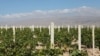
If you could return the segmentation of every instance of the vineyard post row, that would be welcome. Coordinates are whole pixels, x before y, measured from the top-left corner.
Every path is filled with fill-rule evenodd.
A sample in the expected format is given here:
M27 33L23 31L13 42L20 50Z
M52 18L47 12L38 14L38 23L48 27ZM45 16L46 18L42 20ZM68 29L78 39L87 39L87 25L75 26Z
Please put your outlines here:
M53 50L54 47L54 28L58 28L58 31L60 31L61 26L56 27L52 21L51 25L48 26L50 38L51 43L50 46ZM83 28L83 26L82 25L78 25L78 49L81 50L81 28ZM95 26L93 24L92 29L92 45L93 49L93 54L96 54L94 52L95 52L94 48L95 50ZM13 40L15 43L15 28L18 28L14 26L12 26L13 30ZM4 26L0 26L1 29L4 28L7 30L8 26L6 25L7 26L2 27ZM33 24L32 26L29 27L32 29L33 32L35 27ZM69 25L67 27L69 33L70 31L71 26ZM36 28L40 28L40 33L41 31L42 26L38 27L40 26L36 26ZM25 27L20 26L19 28L21 29ZM46 27L44 26L43 26L44 28ZM76 25L75 28L77 28ZM63 29L63 26L62 27Z

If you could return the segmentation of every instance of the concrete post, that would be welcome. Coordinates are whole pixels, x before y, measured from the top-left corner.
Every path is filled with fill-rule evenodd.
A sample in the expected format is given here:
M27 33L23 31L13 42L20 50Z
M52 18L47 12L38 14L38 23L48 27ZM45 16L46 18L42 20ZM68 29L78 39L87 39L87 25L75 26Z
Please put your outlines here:
M15 44L15 26L13 26L13 40Z
M51 23L51 49L54 49L54 23Z
M95 55L95 26L93 24L92 29L92 42L93 52L93 56Z
M81 50L81 25L79 25L78 28L78 49Z

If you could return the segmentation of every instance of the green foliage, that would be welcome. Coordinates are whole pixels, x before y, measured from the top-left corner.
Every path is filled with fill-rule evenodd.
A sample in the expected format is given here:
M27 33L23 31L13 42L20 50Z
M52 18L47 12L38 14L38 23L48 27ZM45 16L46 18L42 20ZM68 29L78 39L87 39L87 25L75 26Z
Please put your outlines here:
M100 28L96 28L95 31L95 42L97 48L98 46L100 50Z
M76 28L70 28L70 32L69 33L67 28L60 28L60 30L59 32L57 28L55 28L55 35L54 33L55 38L54 43L55 41L55 48L56 46L60 48L56 49L50 49L50 40L49 29L47 28L41 28L41 30L40 32L40 28L35 28L33 32L30 28L22 28L24 29L16 28L15 31L15 42L12 40L14 39L13 36L13 32L12 28L8 28L7 30L3 28L1 29L0 27L0 56L47 56L45 55L50 56L55 56L62 55L63 52L61 48L63 47L64 48L70 47L72 48L76 48L77 46L77 44L75 44L75 46L71 44L73 40L76 41L78 40L78 29ZM82 31L82 45L84 45L88 47L89 48L93 47L92 46L92 30L90 28L86 29L88 28L83 28ZM96 47L99 47L100 50L100 28L96 28L95 31L95 35ZM71 56L78 56L76 55L80 56L78 55L84 56L84 55L86 56L87 55L86 52L81 51L74 49L76 50L73 50L70 52ZM38 50L37 51L36 46L40 45L38 43L38 42L42 43L41 46L43 46L44 49Z
M57 30L59 29L55 29L55 44L60 47L66 45L68 46L66 47L70 47L71 46L71 42L75 39L77 39L77 34L78 36L77 31L77 29L73 28L70 29L70 32L68 32L67 28L60 28L60 29L59 33Z
M92 48L92 29L90 28L82 28L82 36L81 34L82 38L82 44L87 46L87 48Z
M88 56L87 52L85 51L80 51L76 49L70 51L70 56Z
M34 51L35 52L31 55L43 56L58 56L63 54L62 50L58 49L46 49L42 50L38 50Z

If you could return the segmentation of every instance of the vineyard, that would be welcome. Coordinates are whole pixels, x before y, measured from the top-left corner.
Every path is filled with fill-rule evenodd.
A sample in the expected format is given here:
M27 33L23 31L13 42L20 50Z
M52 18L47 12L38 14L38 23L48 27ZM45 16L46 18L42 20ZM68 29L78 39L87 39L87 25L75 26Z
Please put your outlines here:
M81 46L82 50L80 50L82 51L78 50L78 45L77 43L78 39L78 28L73 27L67 28L69 27L64 27L54 28L54 48L51 48L50 46L51 44L50 40L51 36L50 38L51 35L50 31L48 27L34 27L34 29L29 27L20 28L16 27L13 30L13 27L5 28L1 27L3 28L0 28L0 56L64 56L64 53L68 53L71 56L89 56L88 53L88 49L92 49L92 28L90 27L85 27L81 28L81 42L82 48ZM100 53L100 29L99 27L95 27L95 49L96 47L99 51Z

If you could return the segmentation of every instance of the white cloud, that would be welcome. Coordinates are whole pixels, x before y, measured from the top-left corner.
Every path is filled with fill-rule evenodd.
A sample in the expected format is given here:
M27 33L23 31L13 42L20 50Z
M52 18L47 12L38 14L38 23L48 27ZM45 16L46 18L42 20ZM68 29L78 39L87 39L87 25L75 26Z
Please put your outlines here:
M0 15L0 18L7 18L5 19L10 18L14 18L12 19L17 18L29 17L30 16L34 18L40 17L53 16L53 15L58 16L62 14L71 14L74 15L72 14L83 15L87 15L85 16L89 15L93 15L91 16L96 15L100 15L100 10L99 10L85 6L82 6L82 7L70 9L62 9L58 10L60 9L52 10L45 11L41 10L36 10L32 12L24 13L10 14L4 15ZM66 15L66 16L67 16L68 15Z
M3 21L6 21L7 22L7 21L10 22L10 20L13 20L14 21L14 20L17 21L17 20L22 20L23 19L24 20L25 19L25 20L32 19L35 21L36 20L37 21L37 20L42 20L42 19L45 20L46 19L46 20L53 20L56 19L57 21L60 21L61 19L59 20L59 18L65 18L66 19L67 18L73 17L73 20L74 20L74 17L73 16L94 16L94 17L99 17L100 16L100 10L99 9L91 8L91 7L83 6L78 8L72 8L72 9L56 9L56 10L47 10L45 11L45 10L34 10L35 11L29 12L28 13L26 12L26 13L6 14L6 15L0 15L0 21L2 21L2 19L5 19L5 20L3 20ZM63 20L63 19L62 20Z

